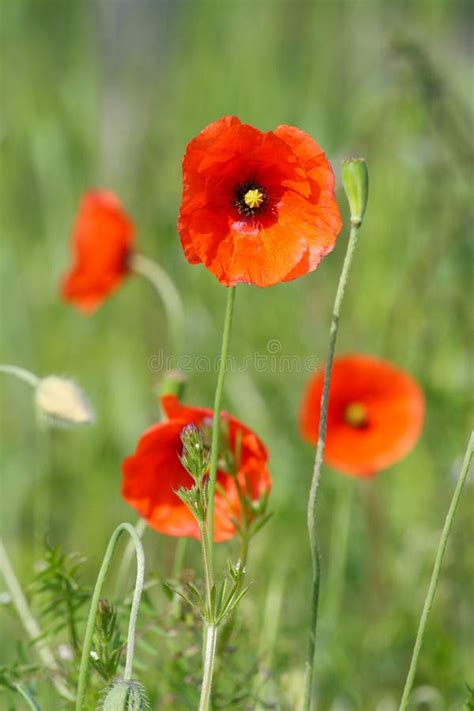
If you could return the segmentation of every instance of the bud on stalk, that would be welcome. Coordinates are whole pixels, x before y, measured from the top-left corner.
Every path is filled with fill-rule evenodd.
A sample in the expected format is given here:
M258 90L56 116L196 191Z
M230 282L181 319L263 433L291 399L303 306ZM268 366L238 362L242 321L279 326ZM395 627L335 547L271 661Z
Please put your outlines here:
M71 380L60 376L50 375L39 380L35 392L35 401L41 415L51 424L59 426L78 426L90 424L94 421L94 414L82 390Z
M350 158L342 162L342 170L341 168L343 186L349 203L351 215L351 224L356 227L360 227L365 213L368 199L368 172L366 163L363 158Z
M142 685L135 681L118 680L108 691L100 707L100 711L149 711L150 707L149 703Z

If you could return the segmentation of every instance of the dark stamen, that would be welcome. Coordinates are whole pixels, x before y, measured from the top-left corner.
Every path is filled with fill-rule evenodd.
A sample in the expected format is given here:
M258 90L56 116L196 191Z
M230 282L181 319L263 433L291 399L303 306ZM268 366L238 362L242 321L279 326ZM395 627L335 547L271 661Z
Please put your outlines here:
M234 205L239 213L247 217L253 216L263 210L268 202L268 197L264 188L259 184L253 180L249 180L236 186L234 193Z

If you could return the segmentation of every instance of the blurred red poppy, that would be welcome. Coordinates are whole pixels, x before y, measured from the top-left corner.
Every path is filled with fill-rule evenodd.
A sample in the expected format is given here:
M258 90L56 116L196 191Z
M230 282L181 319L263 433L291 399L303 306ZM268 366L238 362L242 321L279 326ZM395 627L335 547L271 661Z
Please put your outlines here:
M421 434L424 418L424 398L420 388L413 378L389 362L375 357L358 354L336 358L333 365L328 413L325 461L334 468L351 475L366 477L371 476L401 459L412 449ZM320 420L320 406L324 377L324 369L320 369L314 376L308 385L301 410L300 425L303 437L312 444L317 443Z
M183 194L178 223L178 229L186 258L193 264L202 263L227 287L243 282L265 287L296 278L314 270L325 256L332 250L341 227L341 218L334 194L334 173L323 151L310 136L297 128L284 125L265 133L241 122L237 117L227 116L212 123L188 144L183 161Z
M185 425L194 424L209 434L212 423L213 410L208 409L182 406L174 394L162 397L162 406L168 420L154 425L145 432L140 439L135 453L124 461L122 495L127 502L138 511L151 527L162 533L172 536L200 538L198 524L189 510L175 492L181 487L190 488L194 481L181 464L179 456L183 450L180 436ZM233 537L237 532L242 513L236 479L244 495L255 503L271 489L271 479L267 468L268 452L259 438L246 426L226 413L222 413L222 449L219 460L215 501L214 537L216 542L224 541Z
M72 234L72 248L74 259L74 264L62 283L61 292L63 299L73 304L85 313L91 313L118 287L129 270L128 265L134 237L134 226L124 211L119 199L112 192L102 191L90 191L83 196Z

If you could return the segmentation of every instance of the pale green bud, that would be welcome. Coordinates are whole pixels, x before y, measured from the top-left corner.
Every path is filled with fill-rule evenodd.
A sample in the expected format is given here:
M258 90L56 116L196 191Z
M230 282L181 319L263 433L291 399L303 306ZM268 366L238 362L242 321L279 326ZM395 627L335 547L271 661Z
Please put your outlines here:
M363 158L349 158L343 162L341 171L343 184L349 204L351 216L351 224L357 227L361 225L366 209L368 197L368 175L367 164Z
M180 401L182 399L187 381L187 379L184 373L177 369L173 369L166 372L159 385L159 395L162 397L168 395L176 395Z
M209 462L209 454L204 445L203 435L200 429L194 424L188 424L182 430L180 436L183 448L180 458L181 463L184 467L197 483L200 483L207 471Z
M129 681L119 680L108 690L100 706L98 711L149 711L150 707L149 703L142 685L135 681Z
M35 396L36 404L40 413L50 424L58 426L78 426L90 424L94 421L94 413L83 392L72 380L59 376L51 375L40 379L36 387Z

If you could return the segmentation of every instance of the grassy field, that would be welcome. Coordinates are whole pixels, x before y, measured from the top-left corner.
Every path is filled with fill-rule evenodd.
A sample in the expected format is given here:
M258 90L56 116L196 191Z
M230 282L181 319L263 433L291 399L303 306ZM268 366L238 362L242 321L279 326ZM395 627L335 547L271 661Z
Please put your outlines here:
M178 355L214 357L219 350L225 303L225 289L203 268L186 264L175 228L181 194L181 156L189 139L215 118L231 113L266 131L283 122L302 127L323 146L338 175L341 160L352 153L366 156L370 174L370 200L342 317L338 352L378 353L410 371L422 385L427 401L426 425L418 446L403 462L369 482L354 480L325 469L319 504L319 527L324 570L317 672L319 711L391 711L397 709L439 536L469 433L472 408L469 351L472 341L472 79L468 56L472 35L472 10L467 2L449 0L304 2L299 0L131 1L1 0L1 215L2 359L41 374L58 373L74 377L87 392L98 414L94 427L73 431L38 431L28 387L2 376L1 520L3 535L22 581L30 582L45 539L85 555L84 580L91 585L111 531L123 519L134 523L137 515L120 499L121 461L133 451L140 432L160 416L156 391L163 359L176 366ZM272 520L256 540L248 569L254 584L242 606L238 682L247 687L246 670L258 656L265 679L262 696L272 709L297 709L301 698L309 612L310 559L306 529L306 504L314 452L299 437L297 422L300 399L309 374L302 364L288 373L281 356L324 360L331 309L348 233L345 198L337 189L346 225L331 256L311 276L267 289L238 287L231 351L238 360L256 353L266 357L264 369L254 363L227 376L224 406L256 430L269 446L274 487L271 500ZM82 192L93 185L117 191L137 225L139 249L166 268L183 295L187 332L179 354L174 349L162 305L146 282L133 277L89 319L60 301L57 285L68 264L69 231ZM474 686L474 559L472 552L474 505L472 477L458 512L422 654L412 708L427 711L460 710L468 697L466 682ZM149 670L141 674L157 709L195 708L195 697L186 693L166 640L155 637L156 656L142 649ZM150 570L171 573L175 542L149 530L144 539ZM211 407L216 377L214 369L188 373L186 400L193 404ZM3 639L0 664L12 663L21 630L8 606L0 611ZM185 566L199 569L199 547L189 542ZM0 695L0 708L23 708L17 698L7 690ZM347 557L344 565L344 515L349 509ZM220 565L235 548L227 543L220 547ZM222 672L222 685L231 684L231 666ZM263 708L246 701L227 708Z

